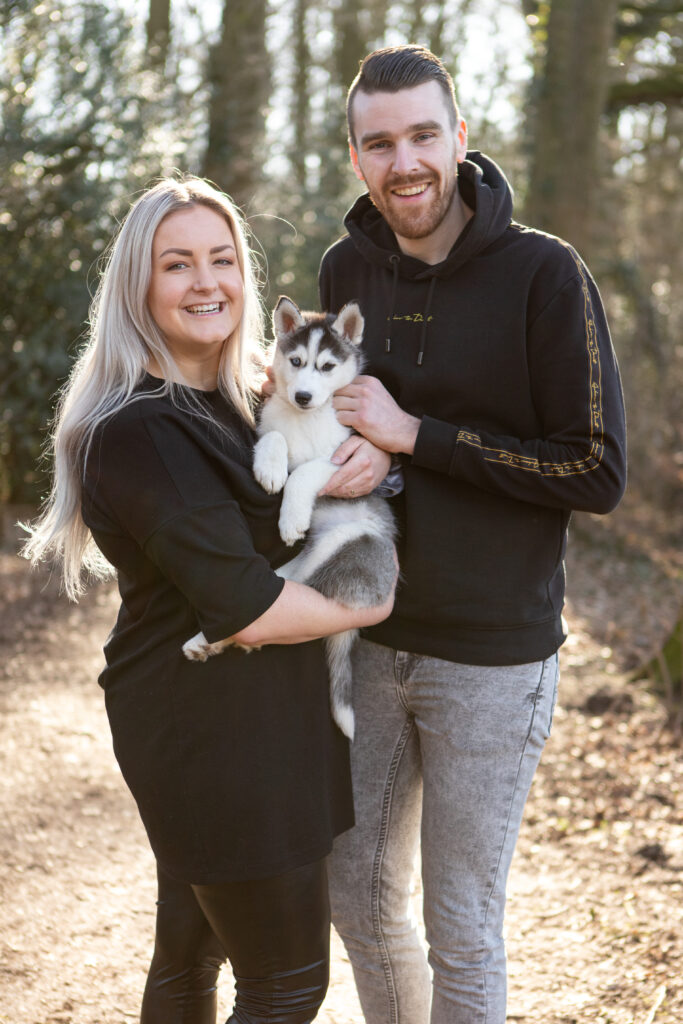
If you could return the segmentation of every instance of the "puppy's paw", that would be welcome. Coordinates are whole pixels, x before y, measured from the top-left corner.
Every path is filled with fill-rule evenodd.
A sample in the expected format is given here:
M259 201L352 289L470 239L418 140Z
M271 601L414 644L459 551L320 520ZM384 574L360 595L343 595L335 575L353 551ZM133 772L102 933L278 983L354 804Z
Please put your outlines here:
M261 645L247 645L243 644L233 641L231 645L232 646L248 654L252 652L261 650Z
M221 653L229 643L225 641L209 644L203 633L200 632L185 643L182 648L183 653L188 660L205 662L210 657Z
M311 508L303 505L287 502L286 497L282 504L279 522L279 529L281 538L289 547L304 538L310 526L311 520Z
M254 475L259 484L263 487L265 491L271 494L279 493L283 488L286 482L288 475L287 463L279 464L274 460L265 460L254 463Z
M286 444L282 436L273 432L267 435L257 444L254 452L253 473L259 484L270 494L279 493L285 485L288 475L288 460Z

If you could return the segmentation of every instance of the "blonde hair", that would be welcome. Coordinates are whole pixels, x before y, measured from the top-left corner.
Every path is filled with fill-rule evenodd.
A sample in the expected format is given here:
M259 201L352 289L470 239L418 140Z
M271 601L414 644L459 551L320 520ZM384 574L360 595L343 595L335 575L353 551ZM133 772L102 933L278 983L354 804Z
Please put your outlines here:
M82 474L94 431L108 417L137 397L134 393L153 358L166 380L152 395L178 398L177 382L183 383L183 376L166 345L163 336L148 310L147 298L151 277L152 244L157 227L169 214L201 204L224 216L232 233L244 285L244 309L239 323L224 344L219 365L217 387L249 425L254 424L254 396L261 370L264 341L264 313L257 285L258 269L245 224L233 201L202 178L188 177L162 179L137 198L105 255L104 266L90 312L88 339L59 397L49 450L53 460L53 486L36 523L24 527L31 534L21 553L35 564L48 558L60 561L65 591L75 601L83 590L82 570L100 579L114 572L97 548L81 516ZM202 414L210 418L210 412L202 406Z

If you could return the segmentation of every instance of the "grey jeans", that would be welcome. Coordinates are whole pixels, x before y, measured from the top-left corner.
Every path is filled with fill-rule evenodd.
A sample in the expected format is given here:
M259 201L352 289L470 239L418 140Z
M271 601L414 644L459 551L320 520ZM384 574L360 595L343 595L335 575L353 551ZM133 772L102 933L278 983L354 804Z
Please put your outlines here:
M557 654L544 662L502 668L463 665L395 650L361 640L354 651L354 705L357 730L351 754L357 826L337 839L329 865L332 919L348 951L366 1024L501 1024L505 1021L506 961L503 933L506 881L529 788L551 725L558 680ZM418 848L421 855L428 960L408 908L409 894Z

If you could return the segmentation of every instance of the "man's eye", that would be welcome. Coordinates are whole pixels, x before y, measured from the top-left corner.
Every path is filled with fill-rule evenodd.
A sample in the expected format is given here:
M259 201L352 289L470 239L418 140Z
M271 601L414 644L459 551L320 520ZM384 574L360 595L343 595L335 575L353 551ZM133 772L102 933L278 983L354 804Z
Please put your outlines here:
M331 362L326 362L321 368L321 372L327 373L331 371L335 368L335 364Z
M302 364L301 358L297 357L291 357L290 360L291 365L296 368L300 367Z

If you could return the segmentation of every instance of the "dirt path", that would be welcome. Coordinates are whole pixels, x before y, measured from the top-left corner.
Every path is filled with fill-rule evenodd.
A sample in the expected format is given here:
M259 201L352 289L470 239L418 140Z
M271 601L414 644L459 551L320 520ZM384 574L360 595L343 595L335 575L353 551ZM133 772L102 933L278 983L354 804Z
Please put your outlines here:
M535 1024L672 1024L683 1020L683 767L678 740L667 731L665 710L643 685L628 682L624 669L644 652L655 628L673 614L678 584L625 534L586 539L579 529L569 569L571 638L562 653L563 681L553 734L535 782L511 878L508 929L510 968L509 1020ZM80 606L69 606L47 578L30 573L8 549L0 557L0 1023L5 1024L122 1024L136 1020L152 938L154 911L153 862L132 801L115 766L97 677L101 646L112 621L117 601L111 585L94 587ZM335 936L332 982L320 1024L363 1024L348 963ZM227 976L221 991L222 1021L227 1016L232 987Z

